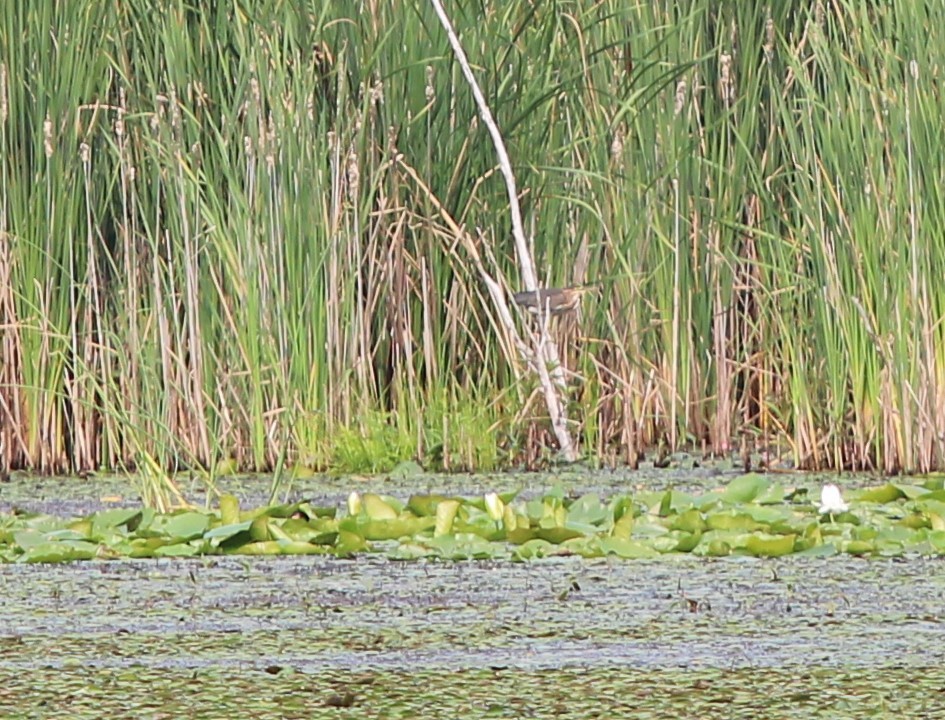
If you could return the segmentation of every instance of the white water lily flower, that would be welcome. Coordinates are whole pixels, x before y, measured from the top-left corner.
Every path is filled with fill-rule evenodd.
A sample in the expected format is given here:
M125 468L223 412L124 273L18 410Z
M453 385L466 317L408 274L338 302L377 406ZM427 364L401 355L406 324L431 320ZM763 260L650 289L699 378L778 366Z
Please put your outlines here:
M347 501L347 506L349 515L359 515L362 509L362 502L360 494L353 490L349 495Z
M497 522L503 518L505 507L503 502L496 493L492 492L485 495L484 499L487 511L491 519Z
M821 504L819 510L820 514L833 514L846 512L849 508L842 498L840 488L835 484L827 484L822 488L821 497Z

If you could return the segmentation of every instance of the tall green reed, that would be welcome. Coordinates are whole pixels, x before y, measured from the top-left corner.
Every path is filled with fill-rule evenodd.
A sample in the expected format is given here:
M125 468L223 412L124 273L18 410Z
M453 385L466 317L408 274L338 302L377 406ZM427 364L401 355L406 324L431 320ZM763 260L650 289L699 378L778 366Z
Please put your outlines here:
M512 290L517 288L504 189L469 92L427 4L276 1L194 8L172 1L67 4L46 1L0 9L2 96L0 196L0 450L5 464L53 471L104 466L210 468L230 456L244 469L270 469L282 459L326 468L383 470L407 456L452 469L539 458L548 439L529 378L503 360L501 335L466 248L450 227L454 220L470 233ZM737 3L661 2L632 5L605 0L598 3L462 5L453 16L513 155L542 280L552 285L600 281L601 294L556 327L573 382L571 415L591 453L635 462L636 452L654 444L703 447L715 453L783 445L796 465L925 470L942 465L945 432L942 274L941 107L934 82L943 60L944 11L934 2Z

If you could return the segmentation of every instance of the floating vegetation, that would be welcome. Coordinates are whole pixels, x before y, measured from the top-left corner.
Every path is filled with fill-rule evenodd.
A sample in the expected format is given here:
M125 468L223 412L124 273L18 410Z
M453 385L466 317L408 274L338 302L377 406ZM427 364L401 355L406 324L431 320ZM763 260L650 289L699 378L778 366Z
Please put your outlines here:
M674 490L618 495L606 500L593 493L571 498L561 488L534 499L520 499L515 492L471 498L429 494L412 496L405 502L383 494L351 492L344 513L333 507L319 507L305 501L243 511L234 495L223 495L216 511L186 509L164 514L151 508L106 510L70 521L46 515L16 512L0 515L0 560L7 562L59 562L99 559L181 557L212 555L293 555L322 554L346 557L367 552L381 553L392 559L503 559L522 561L556 555L591 557L649 558L673 552L715 557L733 555L772 557L794 554L825 555L837 553L860 555L945 554L945 494L940 477L919 485L892 483L851 492L841 501L839 487L827 487L828 507L805 488L787 488L765 476L750 473L733 480L727 487L695 495Z

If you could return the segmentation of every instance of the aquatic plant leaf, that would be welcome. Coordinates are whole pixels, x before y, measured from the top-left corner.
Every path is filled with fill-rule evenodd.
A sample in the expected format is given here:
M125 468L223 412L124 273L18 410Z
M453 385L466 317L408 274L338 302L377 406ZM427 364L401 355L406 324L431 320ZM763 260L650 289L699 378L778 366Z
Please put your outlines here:
M425 544L438 552L441 557L457 560L470 559L489 559L506 555L507 551L500 545L487 541L477 534L471 533L462 533L455 535L446 535L430 539Z
M779 522L788 520L793 517L793 511L790 507L780 506L747 504L739 508L740 512L746 515L762 525L770 525Z
M599 526L606 520L612 519L612 513L608 507L602 504L597 494L587 494L582 496L572 503L568 508L567 518L569 523L582 524L588 526Z
M824 543L807 548L803 548L794 553L794 556L813 557L826 557L836 555L839 551L836 545L832 543Z
M93 559L98 555L99 545L81 541L67 541L63 542L44 542L28 547L18 561L29 563L55 563Z
M248 520L247 521L231 524L218 526L207 531L203 537L214 542L214 544L221 544L241 534L246 536L246 540L238 544L242 544L249 539L249 531L252 521Z
M674 540L676 544L674 550L677 552L689 553L701 542L701 531L691 532L674 531L669 534Z
M452 530L453 523L460 506L460 502L456 500L444 500L436 505L435 515L434 538L449 534Z
M901 494L904 497L908 499L915 499L930 494L930 490L924 487L913 485L898 483L891 483Z
M302 515L301 508L304 503L300 501L295 503L270 505L260 508L258 515L265 515L272 518L281 519L286 519Z
M922 502L931 501L937 501L945 503L945 490L939 489L935 490L932 490L916 499Z
M573 521L569 516L563 527L586 536L593 536L599 533L605 533L609 534L610 530L609 524L603 527L599 526L599 525Z
M922 498L912 502L912 507L919 511L927 513L930 515L937 515L941 517L945 517L945 502L928 496Z
M387 556L389 560L407 561L431 558L441 557L439 551L420 543L408 542L401 542L388 552Z
M722 497L725 502L732 504L739 504L752 502L768 490L770 482L766 477L755 473L751 473L733 479L722 493Z
M409 511L418 516L431 516L435 515L440 504L451 499L444 495L412 495L409 499L406 507ZM452 502L460 503L456 499Z
M546 555L640 557L689 552L700 557L745 554L762 557L843 553L897 556L906 553L945 554L945 491L920 486L888 483L870 491L851 492L850 509L838 514L818 513L818 507L797 490L788 497L780 487L759 480L759 476L742 476L726 488L694 497L674 490L614 497L605 503L593 493L572 500L562 491L547 493L542 500L507 502L498 493L466 498L414 494L406 505L391 497L368 493L356 496L356 512L336 521L336 508L315 509L305 501L241 511L235 499L222 498L219 512L181 511L158 515L151 509L113 509L66 521L40 514L0 514L0 561L45 562L117 557L182 557L213 553L273 555L327 553L347 556L371 550L370 542L378 540L377 550L396 560L433 556L446 559L501 558L524 560ZM735 496L752 499L733 502ZM222 522L237 517L241 522Z
M154 557L192 557L200 554L200 547L187 543L174 543L176 544L164 545L159 547L154 550Z
M75 540L80 541L84 541L89 539L88 534L81 531L81 524L78 530L72 526L58 530L45 533L44 535L47 540L59 542Z
M693 508L673 518L669 526L670 529L681 530L691 533L700 532L707 527L703 514L700 510Z
M279 526L282 532L290 539L319 545L333 545L337 537L337 522L328 519L304 520L300 518L290 518Z
M876 550L875 544L871 541L867 540L851 540L841 544L841 550L849 554L858 555L862 555L873 554Z
M193 511L187 511L176 514L156 516L148 529L154 533L159 533L169 539L180 542L202 537L209 528L211 520L209 515Z
M370 545L362 535L348 530L341 529L338 534L337 541L335 545L335 552L339 555L345 556L350 555L370 549Z
M513 552L513 558L520 560L529 560L542 558L556 553L556 547L547 541L540 539L532 539L517 547Z
M785 535L783 536L760 533L753 533L746 538L743 546L746 551L753 556L768 557L779 557L790 554L794 551L796 535Z
M228 550L227 554L247 555L254 556L277 555L281 554L279 543L273 540L268 540L264 541L252 541Z
M904 496L901 490L895 485L890 482L880 487L865 489L853 495L856 499L862 502L872 502L882 504L893 502Z
M712 530L717 530L749 532L766 527L763 523L760 523L744 512L732 509L731 510L709 513L706 517L705 521L706 527Z
M631 512L626 512L614 523L611 532L612 537L620 539L629 540L632 534L635 519Z
M926 539L932 547L939 553L945 554L945 530L935 530L928 533Z
M60 529L64 524L64 520L45 514L25 514L18 516L19 524L23 527L36 530L42 533Z
M256 542L264 542L270 540L275 539L272 535L269 528L270 524L270 518L266 516L257 516L252 521L250 525L249 532L250 538Z
M502 522L497 522L484 512L475 507L464 505L460 510L468 510L468 516L463 517L464 513L459 512L454 520L452 532L456 534L463 533L471 533L476 534L485 539L493 541L501 541L506 535L506 530Z
M706 535L693 550L693 554L714 557L722 557L730 555L732 549L730 544L725 540L716 536L706 542Z
M487 493L484 497L485 510L491 520L498 522L502 520L506 506L504 502L500 499L496 493Z
M519 526L512 530L506 531L506 540L513 544L520 545L525 544L537 538L538 536L538 530L534 528Z
M289 535L284 529L278 520L271 520L268 527L270 537L274 540L286 543L293 543L298 541Z
M240 522L240 516L239 501L233 494L223 494L219 500L221 521L225 525L232 525Z
M754 500L754 502L760 505L779 505L785 502L785 490L782 484L776 483L770 483L768 487L760 492Z
M48 542L44 533L34 529L29 528L24 530L18 531L13 533L13 541L21 550L28 551L36 547L44 545Z
M129 553L129 557L134 558L149 558L154 557L155 551L167 543L163 538L157 537L152 537L148 538L139 538L133 539L130 543L131 549Z
M389 519L378 520L372 519L366 519L362 516L358 516L353 523L346 519L339 524L339 528L356 533L365 539L371 541L393 540L416 535L435 526L436 519L431 517L415 517L411 515L405 515Z
M673 513L672 504L673 492L670 489L663 494L658 508L655 514L661 517L666 517Z
M371 493L367 493L362 496L362 503L363 511L373 520L383 521L396 519L398 516L398 511L390 504L376 494Z
M893 525L891 526L878 529L874 537L877 541L897 543L903 546L907 546L912 545L924 540L927 535L923 528L914 528L903 525Z
M585 533L563 526L558 526L554 527L548 527L538 528L535 534L539 538L553 544L559 544L567 540L575 538L583 537Z
M511 505L506 504L503 512L502 523L507 533L521 527L526 528L530 527L530 521L523 515L518 515Z
M308 501L303 501L298 504L298 513L308 520L325 519L334 519L337 515L337 508L333 507L317 506L313 505Z
M98 535L104 532L116 528L123 527L133 532L142 519L142 509L110 509L94 513L91 517L92 530L91 531L93 535Z
M633 529L633 536L637 538L650 538L663 535L669 532L668 528L663 525L656 522L652 522L645 520L638 519L635 523Z

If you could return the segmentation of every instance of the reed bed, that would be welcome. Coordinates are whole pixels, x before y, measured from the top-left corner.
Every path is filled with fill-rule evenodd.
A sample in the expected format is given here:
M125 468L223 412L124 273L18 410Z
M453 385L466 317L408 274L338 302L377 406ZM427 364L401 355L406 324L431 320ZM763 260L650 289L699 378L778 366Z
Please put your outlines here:
M489 468L549 458L551 438L535 381L505 352L502 332L467 249L452 228L463 227L510 290L518 289L505 193L491 145L432 9L424 2L266 0L189 5L175 0L68 3L38 0L0 6L0 467L52 472L236 467L262 471L284 464L351 471L382 471L409 457L444 470ZM942 74L945 63L945 4L931 0L746 3L700 1L511 3L482 0L448 8L510 149L541 278L550 286L600 282L579 313L553 321L570 381L569 415L585 452L599 463L633 462L647 448L695 448L714 455L763 450L772 464L924 473L945 465L945 173Z

